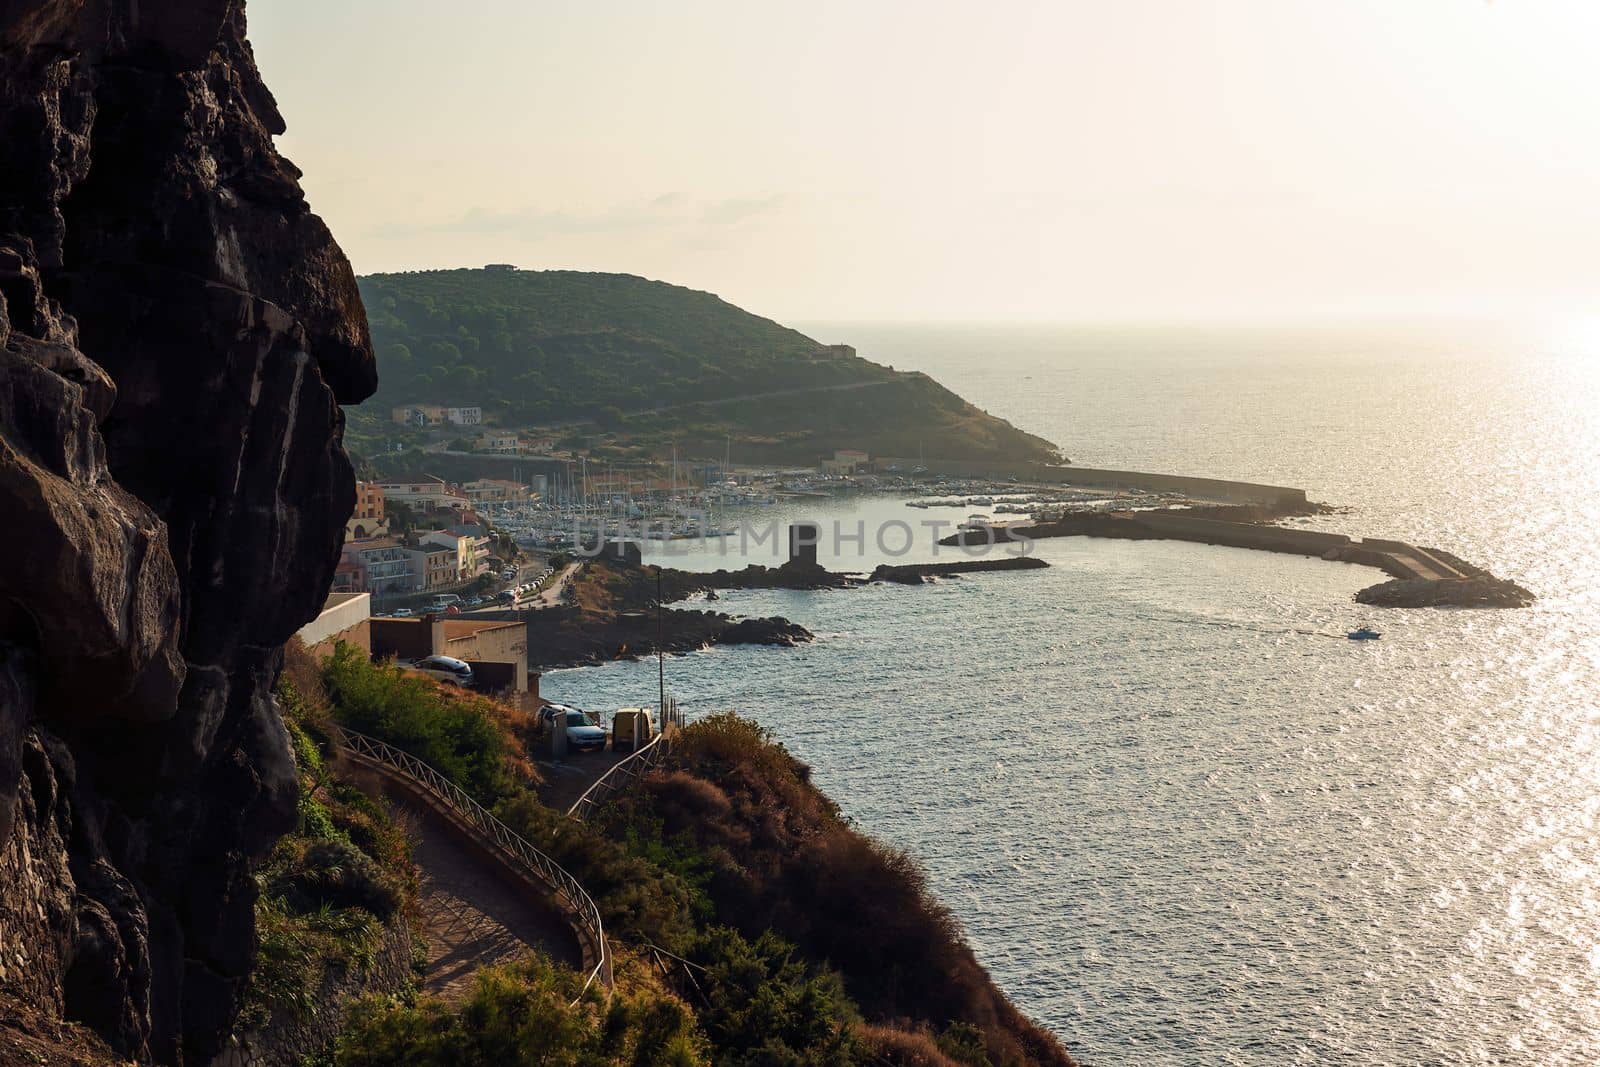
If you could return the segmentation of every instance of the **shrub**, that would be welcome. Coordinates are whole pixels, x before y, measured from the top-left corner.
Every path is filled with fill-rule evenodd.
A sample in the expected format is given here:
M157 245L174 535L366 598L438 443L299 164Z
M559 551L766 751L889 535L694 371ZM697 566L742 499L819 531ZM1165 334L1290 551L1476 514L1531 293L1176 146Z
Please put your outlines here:
M301 913L330 908L354 908L366 911L384 921L398 910L403 901L402 887L384 873L376 862L347 839L329 837L302 845L291 838L286 844L293 856L267 885L268 893L283 898Z
M698 1016L716 1051L718 1065L834 1064L843 1065L861 1062L863 1050L852 1029L860 1019L836 974L810 967L795 959L795 947L768 930L751 942L729 927L713 927L702 936L690 956L703 968L708 1003Z
M536 955L515 963L480 970L463 1002L455 1009L430 996L411 1006L376 997L359 1003L348 1018L334 1050L335 1067L518 1067L553 1064L587 1065L614 1064L636 1067L694 1067L707 1063L705 1042L684 1006L667 998L614 996L609 1006L602 1008L595 993L588 994L574 1006L583 978Z
M287 646L277 697L299 772L298 823L295 831L281 840L256 876L260 892L256 907L257 958L238 1025L247 1030L265 1025L279 1012L293 1019L311 1018L324 1008L319 998L329 969L370 962L385 928L415 896L416 878L406 837L377 803L335 775L327 747L331 703L322 683L321 670L297 640Z
M324 677L334 701L336 718L343 724L412 753L489 806L516 791L517 784L510 772L508 739L481 699L445 694L439 685L420 675L401 671L389 664L372 664L359 648L340 642L324 666Z
M857 1029L858 1036L871 1055L879 1062L894 1067L977 1067L977 1065L951 1058L941 1047L937 1040L924 1030L910 1031L886 1025L865 1025ZM986 1067L989 1062L986 1056L980 1063Z

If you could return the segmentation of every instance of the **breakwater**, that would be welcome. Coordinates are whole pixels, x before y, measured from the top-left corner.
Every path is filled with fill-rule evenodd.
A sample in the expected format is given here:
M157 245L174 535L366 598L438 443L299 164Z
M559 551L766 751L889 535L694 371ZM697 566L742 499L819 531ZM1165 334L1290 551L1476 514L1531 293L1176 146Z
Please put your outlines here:
M1227 509L1208 509L1204 516L1185 508L1161 511L1070 514L1054 521L1032 525L995 526L987 530L969 530L940 540L945 545L995 543L1068 536L1175 540L1299 555L1376 567L1395 580L1358 592L1359 601L1385 607L1461 606L1478 607L1522 607L1534 600L1530 592L1444 551L1386 539L1358 539L1342 534L1270 525L1260 521L1234 521L1213 517ZM1258 519L1256 508L1241 508L1239 514Z

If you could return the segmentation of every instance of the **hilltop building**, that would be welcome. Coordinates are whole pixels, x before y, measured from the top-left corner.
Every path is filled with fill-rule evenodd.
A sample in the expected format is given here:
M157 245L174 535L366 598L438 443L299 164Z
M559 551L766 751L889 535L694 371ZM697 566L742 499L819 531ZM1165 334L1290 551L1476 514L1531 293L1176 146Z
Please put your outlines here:
M513 430L488 430L481 434L477 440L477 447L479 451L495 454L517 454L520 448L519 435Z
M482 410L480 406L461 406L457 407L431 404L411 404L397 406L391 409L391 420L399 424L426 427L443 425L474 426L482 423Z

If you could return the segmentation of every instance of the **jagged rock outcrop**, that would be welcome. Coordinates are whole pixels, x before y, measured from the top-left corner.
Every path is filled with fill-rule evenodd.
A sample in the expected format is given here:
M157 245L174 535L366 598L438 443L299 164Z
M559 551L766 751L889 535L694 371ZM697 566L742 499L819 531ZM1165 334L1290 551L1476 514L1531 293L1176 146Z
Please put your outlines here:
M376 381L363 312L349 265L298 189L298 173L271 145L283 125L246 44L242 0L0 0L0 489L12 520L11 550L0 568L0 1005L84 1024L122 1057L204 1064L226 1033L254 951L251 866L293 820L296 784L286 736L270 700L283 641L321 605L354 496L339 405L369 396Z

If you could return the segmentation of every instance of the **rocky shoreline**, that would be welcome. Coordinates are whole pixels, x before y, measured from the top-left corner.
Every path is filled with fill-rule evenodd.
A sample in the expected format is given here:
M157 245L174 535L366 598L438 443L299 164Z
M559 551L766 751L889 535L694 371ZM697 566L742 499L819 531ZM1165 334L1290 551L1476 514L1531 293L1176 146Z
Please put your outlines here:
M904 565L882 565L866 576L793 563L771 568L755 563L740 570L699 573L618 563L604 560L593 560L574 584L567 604L514 615L528 626L529 667L545 669L585 666L654 654L658 646L667 653L680 654L720 645L756 645L792 647L815 639L808 629L781 616L742 618L712 610L664 606L656 613L657 596L664 605L699 595L714 601L719 590L768 589L820 590L857 588L872 582L915 584L972 573L1038 570L1049 565L1034 557L1008 556L1002 559L957 561Z

